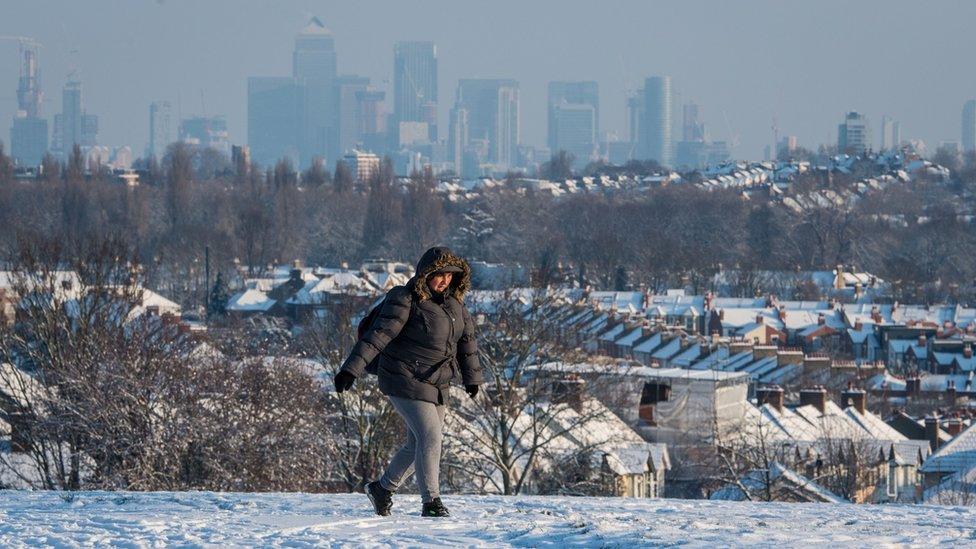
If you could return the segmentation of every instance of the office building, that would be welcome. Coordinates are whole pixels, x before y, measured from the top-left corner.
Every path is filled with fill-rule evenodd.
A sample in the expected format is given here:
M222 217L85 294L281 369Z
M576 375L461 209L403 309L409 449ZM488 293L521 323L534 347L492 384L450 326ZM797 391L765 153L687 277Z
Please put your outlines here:
M380 166L380 159L376 154L354 150L343 156L341 160L347 167L355 180L361 182L368 182L373 175L379 172Z
M84 147L91 147L97 145L98 121L97 116L86 114L83 106L82 85L80 81L72 79L65 84L62 94L62 112L55 116L52 149L61 159L67 159L75 144Z
M628 97L626 105L627 109L628 131L628 138L630 142L636 145L641 139L640 130L641 122L644 116L644 89L638 89L635 94Z
M436 48L433 42L418 41L396 42L394 49L394 118L397 137L399 134L399 124L407 122L425 122L428 132L426 141L435 141L437 137L437 82L438 68Z
M596 123L597 117L596 110L591 104L569 103L564 101L560 104L550 107L550 130L552 141L550 148L553 152L566 151L574 157L573 168L577 169L585 167L590 161L594 160L597 152L596 147L597 138L596 131Z
M650 77L645 80L643 108L644 113L640 129L639 154L640 158L653 160L665 166L672 165L672 101L671 78L667 76Z
M962 122L961 141L964 153L967 152L976 151L976 98L965 102L962 112Z
M844 122L838 126L838 150L841 153L854 154L861 154L872 148L872 140L870 124L866 116L857 112L851 111L845 117Z
M294 77L250 77L248 81L248 141L253 161L264 166L273 166L279 159L288 158L295 167L301 166L301 140L304 129L302 114L304 107L304 89Z
M293 76L304 88L302 122L303 124L300 161L301 166L309 166L314 158L321 156L327 163L339 158L337 101L336 97L337 61L333 35L318 18L313 17L305 28L296 36L293 57Z
M337 78L336 92L338 119L338 144L340 152L345 153L358 147L362 144L362 136L360 132L360 122L358 94L367 90L370 82L369 78L356 75L344 75Z
M356 92L358 129L363 149L371 152L382 153L388 149L388 135L386 129L386 114L384 108L385 92L376 90L368 86L367 88Z
M147 155L153 157L159 161L164 158L168 145L173 142L172 121L172 111L171 104L167 101L156 101L151 103L149 111L150 115L149 126L150 129Z
M225 116L198 116L185 119L180 123L179 136L180 141L201 150L212 149L226 155L229 160L231 152L230 141Z
M705 127L702 119L700 106L692 102L682 106L682 141L689 142L706 142Z
M547 144L550 150L556 152L564 149L575 157L574 167L584 167L594 156L597 150L599 130L599 107L598 84L594 81L582 81L576 82L554 81L548 83L548 135Z
M463 79L459 81L455 108L467 111L467 140L462 146L470 146L474 140L483 141L487 146L487 162L492 164L498 172L514 168L520 136L519 117L519 88L516 80L504 79Z

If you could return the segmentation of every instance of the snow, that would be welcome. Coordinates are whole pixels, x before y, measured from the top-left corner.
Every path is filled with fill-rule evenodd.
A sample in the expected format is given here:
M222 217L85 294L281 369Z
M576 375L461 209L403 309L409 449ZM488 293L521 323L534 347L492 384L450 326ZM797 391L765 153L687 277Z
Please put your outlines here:
M80 492L69 500L54 492L4 492L0 498L0 545L7 547L51 546L64 547L120 546L133 547L164 546L356 546L614 546L689 545L693 547L820 544L895 545L976 544L976 508L892 505L806 504L605 498L469 496L446 496L442 499L454 515L450 518L419 518L419 498L414 495L397 495L392 517L376 517L362 494L280 494Z

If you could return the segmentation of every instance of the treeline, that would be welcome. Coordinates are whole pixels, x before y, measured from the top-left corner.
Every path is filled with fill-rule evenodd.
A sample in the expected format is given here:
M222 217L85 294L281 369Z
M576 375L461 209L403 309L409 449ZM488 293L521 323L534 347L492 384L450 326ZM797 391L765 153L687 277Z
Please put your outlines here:
M680 184L635 194L583 195L557 199L543 193L491 190L468 200L453 201L436 192L437 179L429 172L417 173L401 186L387 161L369 182L356 182L340 164L332 173L319 163L300 175L286 160L269 169L224 163L177 144L137 187L126 187L104 172L85 173L79 151L63 166L49 159L42 181L14 182L7 157L0 155L0 247L13 251L19 242L55 238L80 254L84 242L112 237L124 240L138 253L149 285L188 306L201 305L207 290L204 280L204 249L210 248L211 282L218 271L233 283L239 273L259 274L271 264L301 259L309 264L332 265L378 257L413 262L430 244L447 243L470 259L522 264L530 268L534 284L574 281L607 289L626 289L644 284L655 291L683 285L705 292L714 274L723 269L745 273L737 293L748 296L770 290L747 274L764 270L815 270L850 264L895 284L895 298L905 301L971 300L976 276L971 218L964 217L973 182L899 184L875 193L854 205L825 205L797 214L757 194L748 199L736 191L706 191ZM820 179L812 176L795 185L804 190L853 184L851 178Z

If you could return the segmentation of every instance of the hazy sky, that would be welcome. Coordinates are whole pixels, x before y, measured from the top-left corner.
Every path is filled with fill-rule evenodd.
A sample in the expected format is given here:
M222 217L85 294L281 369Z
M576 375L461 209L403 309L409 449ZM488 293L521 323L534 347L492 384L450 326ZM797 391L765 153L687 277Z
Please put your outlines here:
M254 75L290 75L294 35L312 14L319 16L335 35L340 74L360 74L387 88L392 77L392 47L396 40L434 40L439 54L440 118L445 123L459 77L513 77L521 83L522 142L543 146L546 132L545 87L548 80L598 80L603 128L626 138L625 96L649 75L670 74L679 100L700 103L712 139L737 137L736 158L761 158L763 147L771 141L772 116L778 116L781 135L794 134L807 147L836 140L836 127L845 111L854 109L869 115L878 145L878 124L885 113L902 122L903 138L922 138L932 148L942 141L960 141L960 113L965 100L976 96L976 1L646 1L426 0L422 1L198 0L0 0L0 35L28 35L43 42L40 58L47 118L60 111L60 90L71 67L81 70L86 111L100 116L100 143L110 145L131 144L140 155L148 135L148 105L152 100L169 99L184 114L226 114L233 143L246 141L246 77ZM16 42L0 41L0 139L7 143L16 103L18 60Z

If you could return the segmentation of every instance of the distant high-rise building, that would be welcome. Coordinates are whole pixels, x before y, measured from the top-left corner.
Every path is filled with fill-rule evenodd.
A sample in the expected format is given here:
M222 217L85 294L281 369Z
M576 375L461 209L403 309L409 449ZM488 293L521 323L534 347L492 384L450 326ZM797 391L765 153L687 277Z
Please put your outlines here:
M466 109L460 107L456 107L451 110L449 120L449 132L448 143L449 147L448 156L448 160L454 164L454 170L457 176L465 177L465 170L464 159L468 142L468 114Z
M599 102L598 83L594 81L550 81L548 85L548 135L547 144L552 151L559 151L557 144L558 134L555 130L555 122L556 110L562 105L587 105L593 108L595 118L594 125L594 134L599 135Z
M893 130L895 121L888 115L882 116L880 138L880 150L884 151L896 149L898 145L894 140Z
M896 149L900 148L902 144L902 140L901 123L898 121L894 121L891 128L892 138L892 147Z
M704 124L701 117L701 107L693 102L683 105L682 110L682 141L691 142L703 142L706 140Z
M504 79L461 79L458 86L456 108L467 110L468 132L468 142L475 140L484 140L488 146L488 161L498 169L514 168L520 136L519 117L519 88L516 80Z
M302 139L304 135L303 113L305 88L293 77L250 77L248 81L248 142L253 160L263 166L271 166L283 158L288 158L296 168L301 166Z
M10 155L21 165L39 165L48 147L48 121L41 117L41 110L43 102L43 93L40 87L39 69L37 59L37 46L31 42L22 40L20 52L22 59L17 91L18 107L11 129Z
M964 152L976 151L976 98L965 102L962 112L962 124L961 139Z
M97 145L98 120L96 115L89 115L84 112L82 97L82 85L80 81L72 79L65 84L62 94L62 113L55 116L55 135L52 149L63 158L68 158L74 145L90 147Z
M547 145L554 154L563 149L575 156L575 163L579 168L589 162L598 146L599 124L599 107L598 84L594 81L569 82L565 81L553 81L548 83L548 136Z
M670 76L659 76L646 78L644 89L644 116L641 122L639 148L639 157L654 160L663 165L668 166L672 163L672 99L671 80Z
M429 142L437 139L436 107L437 103L437 80L438 68L436 48L433 42L425 41L405 41L394 44L394 118L398 135L400 122L423 122L427 124Z
M852 111L845 116L844 122L838 126L838 152L845 153L861 154L872 147L871 129L867 118L865 115Z
M563 150L574 156L573 167L578 168L583 167L592 160L596 151L596 109L591 105L587 104L562 102L561 104L551 107L550 131L554 134L550 148L555 154Z
M635 145L641 140L640 131L641 122L644 116L644 89L638 89L635 94L627 98L628 140Z
M777 145L777 156L782 155L786 155L786 157L790 157L794 153L798 147L798 138L795 136L783 136Z
M225 117L221 116L199 116L182 120L179 130L179 137L181 142L203 149L214 149L230 158L231 151L229 135Z
M150 114L149 126L150 130L147 154L161 162L166 152L168 145L173 142L172 121L172 113L171 104L167 101L155 101L150 104L149 112Z
M357 124L360 137L365 150L379 153L385 152L388 146L386 127L386 118L384 108L385 92L366 87L368 88L356 92L357 110Z
M321 157L328 161L339 158L337 101L335 97L337 73L337 57L332 34L317 17L313 17L308 24L295 38L295 49L293 55L293 75L304 88L302 121L303 125L300 162L302 166L310 165L314 157Z
M366 91L369 85L369 78L355 75L345 75L337 78L336 92L338 119L338 145L343 154L356 148L362 143L362 136L360 132L359 105L357 94Z
M379 171L380 165L380 159L376 154L354 150L343 156L341 160L349 169L354 179L361 182L366 182L375 174Z

